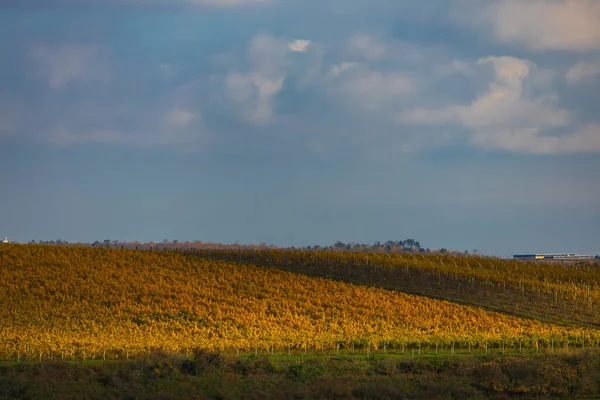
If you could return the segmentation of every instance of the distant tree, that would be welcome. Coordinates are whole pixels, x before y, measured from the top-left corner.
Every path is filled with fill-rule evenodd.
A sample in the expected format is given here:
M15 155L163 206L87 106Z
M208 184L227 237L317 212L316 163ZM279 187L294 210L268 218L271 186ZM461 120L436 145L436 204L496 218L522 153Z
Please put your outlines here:
M407 240L399 242L401 247L402 247L405 249L414 250L412 249L417 249L421 248L421 246L419 242L414 239L407 239Z

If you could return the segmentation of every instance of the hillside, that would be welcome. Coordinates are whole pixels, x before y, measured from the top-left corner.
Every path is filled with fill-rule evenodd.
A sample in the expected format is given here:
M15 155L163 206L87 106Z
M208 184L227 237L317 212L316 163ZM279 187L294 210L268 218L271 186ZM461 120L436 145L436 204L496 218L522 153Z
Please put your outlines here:
M488 346L526 347L549 346L594 346L600 342L600 331L565 327L516 318L452 303L376 288L305 276L275 269L232 262L212 260L178 253L33 245L7 245L0 250L0 356L4 359L47 357L84 358L96 357L121 358L157 350L188 352L196 349L237 351L335 351L339 348L451 348L481 348ZM302 264L309 264L312 259L308 258Z
M210 260L227 260L273 267L292 272L396 290L403 292L427 296L479 307L516 316L538 319L546 322L574 326L584 326L597 329L600 325L600 270L598 263L583 262L578 264L541 263L480 257L459 257L447 255L438 255L336 252L296 251L292 250L201 250L188 254Z

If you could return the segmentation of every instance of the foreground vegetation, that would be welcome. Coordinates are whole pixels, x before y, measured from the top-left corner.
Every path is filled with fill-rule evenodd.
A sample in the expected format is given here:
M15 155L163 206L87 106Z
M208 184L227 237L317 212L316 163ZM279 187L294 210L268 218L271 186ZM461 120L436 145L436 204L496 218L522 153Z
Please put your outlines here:
M579 399L600 398L600 357L596 351L578 351L528 357L494 355L463 357L389 357L283 357L261 356L230 357L200 351L189 357L165 353L151 353L134 361L71 363L65 362L15 363L0 365L0 399L25 398L61 399L184 399L262 399L267 398L290 399L397 399L504 399L518 396L522 399L545 399L558 398Z
M359 349L363 352L383 352L393 349L432 353L438 350L501 348L505 349L578 348L599 346L600 332L596 330L561 326L520 319L452 303L375 288L295 274L280 270L230 261L214 260L180 253L33 245L6 245L0 250L0 358L14 360L73 359L128 359L158 350L188 355L196 350L237 352L318 353L336 354L341 350ZM343 264L331 255L305 253L300 265L322 268L323 262L313 257L324 257L332 275ZM272 257L278 257L281 252L270 252ZM393 277L397 270L392 268L389 276Z
M209 260L223 260L272 267L292 272L385 288L477 306L511 315L530 318L563 325L584 326L596 329L600 326L600 264L593 262L570 263L528 262L481 257L460 257L438 254L400 253L402 254L249 249L229 250L209 250L205 249L187 252L193 256Z

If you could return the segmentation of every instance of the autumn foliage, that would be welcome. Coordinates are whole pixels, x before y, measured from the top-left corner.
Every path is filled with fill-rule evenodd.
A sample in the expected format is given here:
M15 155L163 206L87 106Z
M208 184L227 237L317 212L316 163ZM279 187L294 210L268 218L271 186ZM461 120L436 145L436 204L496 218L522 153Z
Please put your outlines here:
M589 262L573 263L527 262L475 256L469 257L437 254L399 253L318 252L314 251L238 249L239 250L202 250L189 253L206 259L235 261L279 268L287 271L369 285L458 302L514 315L528 317L562 325L585 326L596 329L600 326L600 272L599 264Z
M198 350L217 351L335 351L339 348L399 349L404 348L481 348L501 345L510 347L595 346L600 342L600 332L590 329L552 325L532 320L520 319L453 303L372 287L308 276L251 264L250 260L215 260L204 256L179 253L37 245L5 245L0 250L0 357L5 359L49 357L76 358L124 358L159 350L188 353ZM325 253L284 254L278 251L260 253L278 263L300 263L304 266L319 265L325 262L314 257L329 257L332 274L343 265L341 260Z

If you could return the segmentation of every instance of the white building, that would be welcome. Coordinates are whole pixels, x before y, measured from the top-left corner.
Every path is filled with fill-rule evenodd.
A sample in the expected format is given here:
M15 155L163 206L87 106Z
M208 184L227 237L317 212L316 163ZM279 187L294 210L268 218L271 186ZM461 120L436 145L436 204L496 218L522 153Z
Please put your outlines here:
M4 237L4 238L1 243L4 244L6 244L10 243L7 237Z

